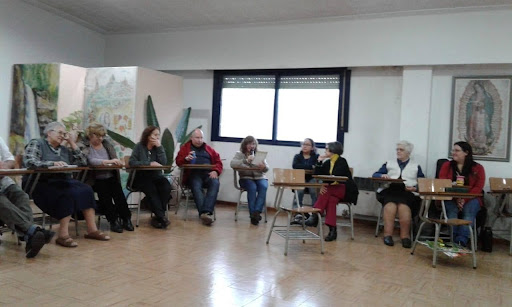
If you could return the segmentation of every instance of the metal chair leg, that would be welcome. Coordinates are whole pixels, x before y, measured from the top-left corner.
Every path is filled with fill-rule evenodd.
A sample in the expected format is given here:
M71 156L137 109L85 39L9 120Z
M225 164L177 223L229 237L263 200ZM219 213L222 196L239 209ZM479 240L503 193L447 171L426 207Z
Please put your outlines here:
M321 254L324 254L324 244L323 227L322 218L320 213L318 211L317 215L318 217L318 221L319 221L317 226L318 228L318 233L320 238L321 246Z
M440 229L440 224L435 223L435 235L433 251L433 258L432 267L436 268L437 256L438 244Z
M475 250L476 242L475 238L476 236L476 232L474 232L471 225L468 225L469 230L470 234L471 242L471 246L473 265L473 269L476 269L477 266L476 261L476 248Z
M411 255L413 255L418 242L421 235L421 230L422 232L423 227L426 223L427 222L422 222L420 225L419 230L418 228L418 233L416 234L416 238L414 240L413 247L412 245Z
M270 239L271 235L272 234L275 223L277 217L281 211L281 209L278 209L278 210L274 216L273 220L272 221L271 228L270 228L266 242L266 244L268 244Z
M288 219L286 234L285 250L284 255L287 256L288 249L289 237L290 223L292 216L290 211L287 211Z
M380 225L381 218L383 213L383 205L380 212L380 213L378 217L375 233L375 237L378 237Z
M139 227L140 216L141 206L141 199L142 201L141 194L139 197L139 201L137 209L136 228L137 227Z
M353 214L352 205L348 205L350 217L351 233L351 239L354 240L354 229Z

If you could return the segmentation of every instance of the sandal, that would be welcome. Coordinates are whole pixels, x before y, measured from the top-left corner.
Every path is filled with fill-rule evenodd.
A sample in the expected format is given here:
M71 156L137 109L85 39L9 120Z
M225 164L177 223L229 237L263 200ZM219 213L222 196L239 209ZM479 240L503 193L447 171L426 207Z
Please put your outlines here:
M61 245L61 246L71 248L76 247L79 245L69 236L65 236L67 237L58 237L56 240L56 244Z
M98 230L87 234L84 234L84 238L89 239L99 240L102 241L106 241L110 240L110 236L108 236Z

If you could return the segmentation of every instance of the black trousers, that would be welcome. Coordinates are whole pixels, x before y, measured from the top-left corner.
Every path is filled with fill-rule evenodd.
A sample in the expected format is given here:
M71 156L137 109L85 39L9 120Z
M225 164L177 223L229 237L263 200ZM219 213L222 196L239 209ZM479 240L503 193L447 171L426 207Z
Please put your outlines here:
M163 176L158 176L151 178L145 178L142 180L140 180L144 178L137 177L138 181L136 185L135 185L137 189L141 190L149 200L150 206L153 213L157 218L161 218L165 217L165 213L167 205L171 197L171 186L167 178Z
M131 219L131 214L127 202L120 183L116 177L111 177L106 179L96 179L93 187L94 191L98 194L99 202L99 208L106 216L109 222L114 222L117 218L126 219Z

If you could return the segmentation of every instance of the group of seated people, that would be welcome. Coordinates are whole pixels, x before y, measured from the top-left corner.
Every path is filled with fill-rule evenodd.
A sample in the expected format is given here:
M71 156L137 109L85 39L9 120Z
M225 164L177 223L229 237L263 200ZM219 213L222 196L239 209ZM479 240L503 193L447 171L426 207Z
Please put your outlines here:
M77 181L68 173L50 172L41 174L35 186L24 190L32 190L33 201L43 212L58 220L60 225L55 243L65 247L75 247L79 244L69 235L68 226L73 215L79 211L83 214L87 227L86 239L108 241L111 237L98 230L94 220L96 205L94 191L98 196L98 204L109 221L111 232L134 231L129 208L121 184L119 170L98 169L89 172L85 182ZM29 169L54 167L77 166L124 165L117 156L112 143L106 137L106 128L99 124L91 124L85 131L86 138L77 143L76 137L67 132L65 126L58 122L51 122L44 130L44 138L31 140L26 146L22 164ZM421 167L409 158L414 146L405 140L397 144L396 157L383 164L373 177L403 179L403 183L393 183L378 193L377 199L383 204L384 244L394 246L393 235L395 217L399 214L401 246L411 248L410 228L412 219L418 212L420 202L417 193L417 179L424 176ZM342 157L343 147L340 142L327 142L324 155L318 155L313 139L307 138L301 143L301 150L293 159L292 168L310 170L317 175L347 176L346 182L325 181L318 194L313 189L309 190L314 208L320 209L330 230L324 241L333 241L337 239L336 218L336 205L341 201L356 203L359 193L346 159ZM191 139L180 147L175 163L181 167L187 164L209 164L212 168L185 168L182 179L191 189L199 216L204 225L213 225L215 205L219 188L219 178L224 168L218 152L204 142L204 134L199 128L191 133ZM20 239L26 241L26 257L35 257L44 245L50 242L55 233L34 224L28 195L8 177L2 177L0 183L0 219L17 232ZM258 225L265 205L268 180L265 174L269 169L266 159L254 165L255 154L258 150L258 140L248 135L242 141L230 164L240 172L240 185L247 193L251 224ZM132 185L145 194L152 212L151 225L156 228L166 228L171 224L165 214L171 195L171 186L160 170L145 170L137 172ZM456 142L452 150L452 160L443 164L439 177L455 181L462 176L471 193L481 193L485 182L485 173L483 167L474 161L471 146L465 142ZM160 142L160 131L158 127L150 126L144 130L129 159L129 166L162 166L167 164L166 154ZM470 199L456 199L446 202L447 218L461 218L473 222L483 202L481 197ZM0 169L14 168L14 158L0 137ZM468 244L469 232L466 227L454 227L454 240L462 245ZM319 222L317 215L310 215L304 223L308 226L317 226ZM296 201L302 206L304 191L300 190ZM23 179L23 185L32 184L26 175ZM315 180L309 173L304 180L308 182Z

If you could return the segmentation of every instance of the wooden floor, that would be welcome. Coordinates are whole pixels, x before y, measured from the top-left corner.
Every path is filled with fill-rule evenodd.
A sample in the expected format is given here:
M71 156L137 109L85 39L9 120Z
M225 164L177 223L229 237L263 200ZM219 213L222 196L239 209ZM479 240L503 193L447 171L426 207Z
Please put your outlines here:
M270 223L251 226L245 211L237 223L233 219L234 207L217 206L217 222L211 227L202 226L195 214L189 211L190 219L185 222L180 214L171 216L172 224L168 230L159 230L149 227L149 214L144 215L140 226L135 232L113 233L111 242L101 242L78 238L79 248L69 249L52 244L45 246L36 259L25 259L23 246L17 246L14 235L5 234L1 237L0 254L0 305L38 306L137 305L176 306L421 306L429 305L462 306L495 306L512 304L512 256L508 256L508 241L495 245L493 253L477 252L478 269L472 270L470 255L454 259L441 255L436 269L431 267L432 253L421 245L413 256L399 244L389 248L373 235L374 225L366 223L356 224L355 241L350 240L348 228L339 229L338 241L326 243L326 255L320 255L319 242L291 241L288 256L284 256L284 239L273 235L269 245L264 244ZM103 222L101 227L107 230L108 224ZM82 234L85 226L81 221Z

